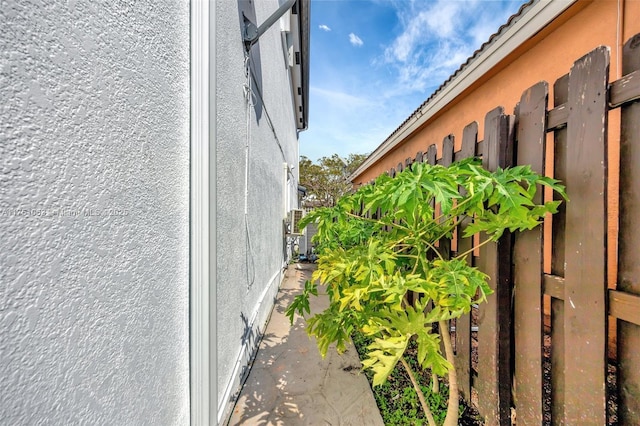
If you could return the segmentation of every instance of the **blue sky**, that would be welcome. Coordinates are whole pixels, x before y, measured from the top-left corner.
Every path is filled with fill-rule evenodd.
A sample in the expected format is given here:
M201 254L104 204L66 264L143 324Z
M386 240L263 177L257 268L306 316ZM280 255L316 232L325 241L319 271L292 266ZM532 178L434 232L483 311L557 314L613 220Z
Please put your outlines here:
M311 0L311 26L309 128L300 134L300 154L314 160L337 153L344 158L353 153L370 153L419 106L526 1L520 0Z

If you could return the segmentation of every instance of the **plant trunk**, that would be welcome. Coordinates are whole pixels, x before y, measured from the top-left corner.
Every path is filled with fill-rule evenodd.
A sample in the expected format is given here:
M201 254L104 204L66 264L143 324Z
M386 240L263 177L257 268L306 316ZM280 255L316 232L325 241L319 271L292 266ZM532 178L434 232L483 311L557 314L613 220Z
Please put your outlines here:
M438 426L429 407L427 403L423 393L409 365L402 356L400 359L404 368L405 368L415 389L424 412L430 426Z
M433 379L432 388L432 392L435 394L439 394L440 389L438 377L435 373L432 373L432 381Z
M445 350L447 361L453 366L449 370L448 374L449 380L449 397L446 417L443 426L458 426L459 408L459 392L457 380L457 374L455 368L455 362L450 334L449 324L445 321L439 321L439 326L441 335Z

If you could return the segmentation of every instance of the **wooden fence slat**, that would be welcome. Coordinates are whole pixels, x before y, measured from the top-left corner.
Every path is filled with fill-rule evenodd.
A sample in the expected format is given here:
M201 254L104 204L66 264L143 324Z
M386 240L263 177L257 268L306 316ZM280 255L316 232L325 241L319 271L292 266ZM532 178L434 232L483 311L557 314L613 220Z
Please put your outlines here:
M640 70L634 70L627 73L623 69L624 76L620 79L612 83L610 91L610 107L616 107L628 102L635 101L640 99ZM633 38L628 41L633 43Z
M444 138L442 148L442 158L437 163L445 167L451 165L453 157L454 143L453 136L451 135ZM437 245L441 258L446 259L450 259L451 255L451 239L446 237L439 240ZM446 320L448 330L440 331L443 332L450 332L450 322ZM441 342L441 348L443 354L444 352L444 348L442 340ZM438 324L434 324L437 329ZM438 214L436 210L436 217Z
M440 164L446 167L451 164L452 164L454 156L454 135L447 135L443 140L443 147L442 156Z
M431 165L435 165L436 164L437 150L436 146L437 145L433 144L428 147L428 149L426 155L426 159L427 163Z
M564 349L565 345L564 336L564 284L562 290L562 300L555 299L552 293L551 304L551 398L551 416L552 424L557 425L564 424L564 372L565 358ZM556 277L564 277L565 269L565 237L566 203L561 203L558 212L552 218L552 247L551 272ZM567 135L567 130L565 126L554 131L554 177L564 182L566 181ZM568 100L568 89L569 75L567 74L557 80L553 85L554 99L554 106L565 104ZM545 289L549 286L545 282ZM554 198L559 198L554 193Z
M461 149L459 152L460 156L460 159L462 159L476 156L477 137L478 131L478 123L474 121L466 126L463 130L463 137Z
M640 222L640 101L622 107L621 116L620 187L620 208L618 290L640 295L640 234L638 230ZM618 320L618 357L620 400L618 415L620 424L627 425L640 425L640 351L640 329L638 325ZM630 39L623 47L623 62L622 71L625 76L640 69L640 33Z
M606 298L606 255L605 250L607 239L606 157L607 91L609 67L609 48L599 47L574 63L569 76L569 114L567 126L567 174L565 182L570 200L566 208L565 285L565 392L564 397L565 425L596 424L601 425L606 423L605 358L607 325Z
M640 324L640 296L631 293L613 290L609 290L610 306L609 314L628 323L627 325L633 325L637 326L628 328L631 332L635 331L637 334ZM625 343L625 347L631 350L633 355L637 356L637 350L639 346L632 346L630 349L627 338L627 343ZM633 372L638 373L638 364L636 361L633 365ZM628 365L627 358L623 364ZM640 402L636 397L634 402ZM636 385L639 381L635 381ZM634 335L631 339L632 339L636 336ZM634 423L639 424L639 422Z
M486 425L510 425L511 376L510 371L511 329L511 235L507 233L497 242L481 246L477 266L490 277L489 284L494 291L488 298L488 302L479 305L478 316L478 400L480 413L485 419ZM498 107L487 114L485 118L483 165L487 170L495 170L499 167L506 167L512 165L513 157L513 147L509 116L505 115L503 107Z
M551 270L552 274L564 277L565 241L566 203L560 205L558 213L552 216L552 249ZM566 125L565 127L554 130L554 177L562 182L566 181L567 135ZM567 74L557 80L554 85L554 105L565 104L568 99L569 75ZM554 193L554 200L561 200L560 196ZM550 127L549 122L546 126Z
M611 83L609 94L609 104L610 108L615 108L627 103L640 99L640 70L636 70L628 73L618 80ZM554 109L548 110L548 130L554 130L566 126L569 113L568 106L564 103L556 105Z
M516 404L518 422L526 425L541 424L543 420L542 403L542 356L543 334L542 284L543 260L543 230L540 226L530 231L522 232L516 235L514 246L514 328L515 350ZM520 100L519 109L517 153L517 164L529 164L536 173L544 174L546 130L545 123L548 94L547 82L540 82L524 92ZM538 188L534 202L539 204L543 202L542 188Z
M564 278L554 275L545 274L543 278L544 294L556 299L563 301L564 299Z
M410 157L405 160L405 167L407 168L411 168L411 166L413 162L413 158Z
M640 326L640 295L608 289L609 305L608 315L625 321ZM543 280L544 294L548 295L563 302L564 298L565 282L564 278L553 275L544 274ZM634 352L637 346L633 346Z
M471 315L467 314L460 317L456 320L456 333L455 337L456 343L456 355L455 364L460 392L469 403L471 399ZM476 122L472 122L464 128L461 150L457 153L456 161L466 158L473 157L476 155L477 138L478 126ZM457 235L457 249L458 253L463 253L468 251L472 248L473 242L473 238L462 238L464 228L471 222L468 218L463 221L458 230ZM473 254L467 255L467 263L472 266L473 264Z
M566 127L569 111L569 110L566 104L560 104L548 112L547 121L547 130L554 130Z

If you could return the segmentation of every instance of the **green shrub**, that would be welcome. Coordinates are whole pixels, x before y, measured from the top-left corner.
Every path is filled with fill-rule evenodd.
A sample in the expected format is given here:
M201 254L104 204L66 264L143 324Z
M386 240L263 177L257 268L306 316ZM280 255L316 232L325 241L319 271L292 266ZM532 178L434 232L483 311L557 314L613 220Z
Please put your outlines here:
M313 240L319 251L318 268L302 293L294 299L286 313L292 322L295 314L309 314L309 296L318 294L316 280L326 285L330 303L327 309L306 319L308 333L316 338L323 357L333 342L339 352L344 351L353 331L359 331L371 339L361 364L372 373L373 386L383 386L398 363L405 368L429 424L437 424L424 393L415 378L414 370L430 370L434 377L448 375L450 386L445 425L457 425L459 413L457 379L453 366L453 351L448 332L434 333L432 325L437 322L440 330L448 330L448 320L470 312L472 304L484 302L491 290L487 282L488 277L465 261L473 249L451 258L442 255L437 247L438 240L451 238L456 227L466 219L472 220L464 230L464 236L481 235L478 247L500 238L504 232L532 229L540 224L546 215L556 212L560 201L537 204L533 201L539 185L546 185L564 196L564 189L556 180L538 175L525 165L489 172L483 169L476 159L468 159L447 167L417 163L393 178L382 174L376 181L341 199L334 207L315 210L302 219L300 227L316 221L319 229ZM415 341L415 364L411 367L404 354ZM441 340L446 354L441 353Z

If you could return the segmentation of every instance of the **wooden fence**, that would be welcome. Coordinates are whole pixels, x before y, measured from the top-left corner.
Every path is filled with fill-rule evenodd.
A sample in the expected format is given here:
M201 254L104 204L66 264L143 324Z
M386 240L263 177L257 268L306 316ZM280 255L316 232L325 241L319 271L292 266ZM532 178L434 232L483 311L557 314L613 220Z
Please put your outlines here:
M640 33L628 41L623 48L623 77L609 84L609 47L600 47L576 61L568 74L554 83L552 105L548 105L548 83L540 82L525 91L512 116L499 107L485 115L484 140L478 142L478 125L474 122L464 127L461 149L455 153L453 136L446 136L438 161L435 144L388 172L392 175L415 162L447 165L453 161L472 156L481 156L484 166L490 170L517 164L529 164L539 173L556 177L564 182L570 199L552 219L551 232L545 233L542 227L514 236L506 233L497 243L485 245L469 260L490 276L493 294L472 313L457 320L455 326L456 369L463 397L475 404L488 425L511 425L515 416L517 424L603 425L607 424L640 425L640 101ZM609 288L607 282L607 250L617 249L607 246L608 178L607 140L609 111L621 108L619 194L618 275L616 289ZM452 244L457 253L471 248L471 241L460 238ZM544 273L545 246L551 258L550 273ZM618 350L611 357L608 348L614 341ZM452 246L444 242L439 249L446 251ZM617 330L617 336L608 335L610 329ZM618 326L609 328L609 320Z

